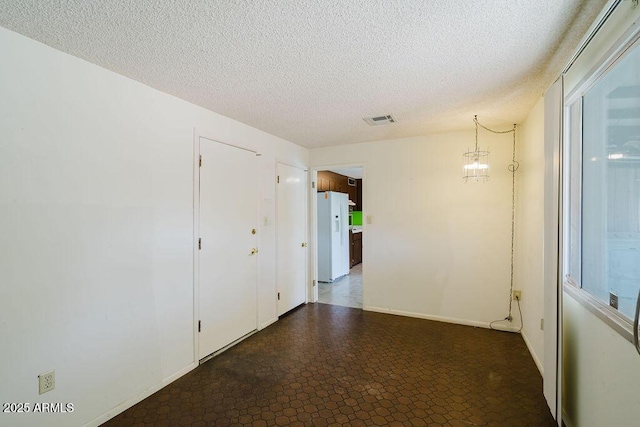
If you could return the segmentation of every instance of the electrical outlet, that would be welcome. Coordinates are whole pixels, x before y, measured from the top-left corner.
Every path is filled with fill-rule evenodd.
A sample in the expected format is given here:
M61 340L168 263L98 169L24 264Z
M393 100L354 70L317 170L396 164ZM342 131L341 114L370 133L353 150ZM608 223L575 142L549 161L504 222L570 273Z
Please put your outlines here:
M544 330L544 318L541 318L540 321L540 329L543 330Z
M614 291L610 291L609 300L609 305L613 308L617 310L619 301L617 293Z
M55 388L55 371L51 371L46 373L41 374L38 376L39 382L39 394L42 394L52 390Z
M513 293L513 300L522 300L521 291L522 290L514 290Z

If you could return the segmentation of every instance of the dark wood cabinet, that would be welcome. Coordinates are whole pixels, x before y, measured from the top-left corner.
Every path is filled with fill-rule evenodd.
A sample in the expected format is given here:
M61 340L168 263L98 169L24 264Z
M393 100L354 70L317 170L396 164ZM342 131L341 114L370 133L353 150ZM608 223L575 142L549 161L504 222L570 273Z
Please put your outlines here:
M329 180L326 180L328 179L318 177L317 188L318 192L330 191L329 186Z
M356 186L348 185L347 187L347 191L349 199L350 200L354 202L355 202L357 194L357 191Z
M362 261L362 233L360 232L361 233L356 233L354 236L354 265L360 264Z
M329 171L318 171L317 180L317 192L332 191L339 192L348 194L349 199L355 203L357 196L357 180L355 185L349 185L349 177Z
M354 251L353 238L353 234L351 230L349 230L349 262L350 268L353 267L354 257Z
M356 192L354 199L351 199L355 202L356 206L354 207L354 211L362 211L362 179L357 179L356 182L355 192Z
M350 268L362 262L362 232L354 233L350 231L349 233L350 237Z

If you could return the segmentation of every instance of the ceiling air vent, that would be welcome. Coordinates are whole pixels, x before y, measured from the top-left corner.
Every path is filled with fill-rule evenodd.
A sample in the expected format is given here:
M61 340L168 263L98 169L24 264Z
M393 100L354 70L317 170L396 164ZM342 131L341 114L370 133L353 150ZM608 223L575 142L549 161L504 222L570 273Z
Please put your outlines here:
M380 116L367 118L363 118L363 120L369 124L371 126L375 126L388 124L395 123L395 119L390 115L383 115L385 116Z

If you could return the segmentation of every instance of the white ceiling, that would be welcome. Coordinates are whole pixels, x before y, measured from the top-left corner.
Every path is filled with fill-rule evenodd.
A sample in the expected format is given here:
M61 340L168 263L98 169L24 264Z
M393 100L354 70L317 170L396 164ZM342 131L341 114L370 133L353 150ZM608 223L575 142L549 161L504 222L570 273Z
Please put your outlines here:
M102 0L0 0L0 25L158 89L309 148L418 135L473 127L473 114L486 123L520 123L560 71L607 0L407 0L399 1L377 0L342 1L334 0ZM362 118L393 113L396 124L370 127Z

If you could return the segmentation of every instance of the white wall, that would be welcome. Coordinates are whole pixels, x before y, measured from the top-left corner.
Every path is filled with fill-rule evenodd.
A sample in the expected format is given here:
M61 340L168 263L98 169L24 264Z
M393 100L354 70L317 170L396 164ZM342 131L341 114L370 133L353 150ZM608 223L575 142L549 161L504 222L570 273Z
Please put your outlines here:
M542 373L544 351L543 332L540 328L540 321L544 314L543 251L543 239L542 230L544 225L543 198L544 172L544 103L541 97L518 130L517 156L520 166L516 174L516 230L515 237L516 255L514 273L514 287L523 291L521 305L523 320L522 335L539 369Z
M65 426L104 421L109 411L116 412L194 367L193 250L193 128L260 152L262 192L261 226L259 323L263 326L276 318L275 253L275 161L306 166L308 150L198 107L0 28L0 279L0 402L51 402L74 403L74 413L43 416L0 414L0 424ZM56 389L39 397L37 374L55 369Z
M640 381L640 357L629 342L580 304L571 296L565 293L563 305L564 309L563 397L564 419L568 427L636 426L640 417L640 397L638 393Z
M563 416L568 426L584 427L609 425L622 426L637 425L640 418L640 399L638 395L640 380L640 358L631 344L620 336L565 291L563 305ZM637 22L640 17L640 8L633 8L632 2L623 1L609 19L603 28L565 76L565 94L571 93L592 70L595 65L627 30L632 27L637 27Z
M462 177L462 153L474 145L474 131L468 131L311 150L311 166L318 167L352 164L364 164L364 215L372 218L372 224L364 224L363 243L364 309L438 319L486 327L489 321L506 317L509 298L509 274L511 215L511 176L507 169L511 156L511 135L496 135L480 131L480 145L491 149L491 179L488 183L464 184ZM512 127L508 124L500 129Z

